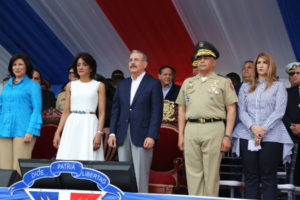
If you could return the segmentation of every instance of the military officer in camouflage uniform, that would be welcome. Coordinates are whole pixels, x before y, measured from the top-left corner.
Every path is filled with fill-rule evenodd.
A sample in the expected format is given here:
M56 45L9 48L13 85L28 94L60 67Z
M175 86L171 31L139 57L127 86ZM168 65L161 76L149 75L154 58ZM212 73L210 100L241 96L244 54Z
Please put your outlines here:
M178 105L178 118L179 132L178 145L181 150L184 150L189 195L218 196L219 184L219 168L221 160L221 152L226 152L230 150L231 146L231 137L236 115L236 111L235 104L238 100L234 89L230 79L218 75L214 73L214 68L216 64L216 60L219 56L217 49L210 43L204 41L197 43L195 48L196 52L196 57L198 61L199 74L195 76L186 79L182 86L176 101ZM224 122L226 119L226 126Z

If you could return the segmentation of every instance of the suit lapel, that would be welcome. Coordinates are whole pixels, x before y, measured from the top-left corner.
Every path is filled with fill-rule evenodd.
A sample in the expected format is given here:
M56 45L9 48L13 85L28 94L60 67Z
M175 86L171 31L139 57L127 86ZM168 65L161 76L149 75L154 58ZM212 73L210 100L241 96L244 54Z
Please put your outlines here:
M300 99L299 88L297 87L294 89L296 90L295 95L296 93L297 104L299 108L300 106Z
M130 100L131 86L131 82L132 82L131 78L128 78L128 80L126 84L125 83L124 93L125 91L126 98L125 98L127 102L126 103L129 107L130 105Z
M170 97L174 91L175 83L173 83L172 86L166 96L165 99L168 97Z
M132 106L133 106L139 96L142 95L144 89L143 89L146 85L147 79L147 77L148 79L147 74L145 74L137 90L133 100L132 103L131 107Z

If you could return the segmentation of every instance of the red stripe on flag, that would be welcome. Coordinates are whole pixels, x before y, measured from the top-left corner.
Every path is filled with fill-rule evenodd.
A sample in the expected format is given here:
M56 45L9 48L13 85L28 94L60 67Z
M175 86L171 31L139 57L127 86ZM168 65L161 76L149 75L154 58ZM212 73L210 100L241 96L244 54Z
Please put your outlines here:
M157 77L159 68L163 65L170 65L176 69L177 73L177 80L181 81L187 77L192 75L192 68L190 58L194 52L193 50L194 46L192 41L183 24L171 0L97 0L97 2L125 43L130 50L137 49L145 52L148 56L148 63L147 72Z
M98 198L102 195L101 194L85 193L71 193L70 200L95 200L100 199Z

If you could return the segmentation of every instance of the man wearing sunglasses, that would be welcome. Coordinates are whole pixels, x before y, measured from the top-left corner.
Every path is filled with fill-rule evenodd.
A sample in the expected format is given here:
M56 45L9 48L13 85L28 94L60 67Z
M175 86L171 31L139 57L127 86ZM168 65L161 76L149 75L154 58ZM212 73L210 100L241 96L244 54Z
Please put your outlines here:
M299 186L300 186L300 146L299 148L300 140L300 63L290 63L293 64L288 67L287 65L287 69L289 73L289 78L290 82L292 79L291 85L295 86L287 89L288 95L288 99L286 111L283 121L291 137L295 143L298 143L298 151L295 169L294 172L294 185Z
M300 65L300 63L298 62L291 62L293 63L288 63L290 64L286 65L286 72L288 73L289 77L289 81L291 85L291 87L292 87L296 86L295 79L295 68Z

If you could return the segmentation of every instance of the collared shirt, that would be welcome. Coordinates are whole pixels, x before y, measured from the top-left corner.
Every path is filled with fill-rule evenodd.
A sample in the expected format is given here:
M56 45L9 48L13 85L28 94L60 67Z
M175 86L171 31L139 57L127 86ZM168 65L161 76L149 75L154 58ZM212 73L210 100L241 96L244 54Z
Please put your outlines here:
M275 81L269 88L265 90L267 81L265 80L258 83L257 87L254 91L250 93L248 92L251 85L248 83L243 83L240 90L239 95L238 110L240 121L238 125L235 128L232 136L235 138L240 138L248 140L252 140L252 133L250 129L251 125L257 125L265 128L266 134L262 141L263 142L276 142L284 144L283 153L283 157L284 161L288 161L290 153L292 153L293 143L282 121L283 116L284 116L287 104L287 93L284 84L279 81ZM235 146L234 142L233 152L236 152L239 156L239 139Z
M173 84L173 82L171 82L171 83L165 86L165 88L162 88L163 95L163 99L165 99Z
M41 90L40 85L36 82L32 80L26 75L22 80L17 83L13 85L13 81L14 77L10 78L8 82L4 86L0 98L0 137L24 137L26 133L30 133L35 136L39 136L42 122L41 111L42 113L42 103Z
M226 119L226 106L236 103L238 100L237 96L230 80L230 79L220 76L214 73L211 73L204 82L200 74L186 79L181 87L180 91L177 97L176 102L178 104L186 107L186 119L197 119L201 118L212 119L210 118L219 119Z
M137 90L143 78L146 73L144 72L136 78L136 79L135 81L131 75L132 82L131 83L130 98L130 105L131 105Z

